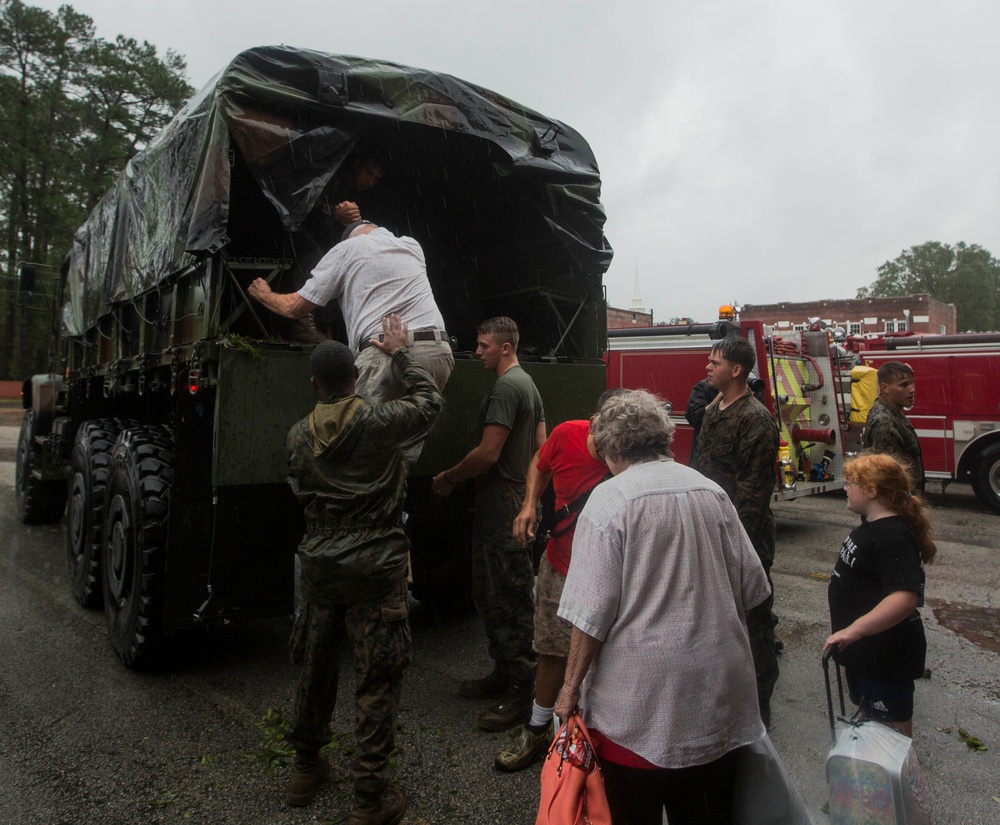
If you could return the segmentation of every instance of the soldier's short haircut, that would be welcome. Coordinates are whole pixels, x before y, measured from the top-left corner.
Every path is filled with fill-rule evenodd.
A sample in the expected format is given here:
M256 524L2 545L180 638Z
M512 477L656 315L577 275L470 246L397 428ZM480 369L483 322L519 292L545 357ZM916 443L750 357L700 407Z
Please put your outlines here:
M477 329L477 335L491 334L501 343L510 343L512 348L516 352L519 340L519 331L516 322L511 318L504 316L496 316L480 323Z
M717 353L724 359L743 367L743 378L748 379L756 363L756 353L752 344L745 339L736 335L728 335L713 345L711 353Z
M898 361L887 361L878 368L877 379L880 385L884 383L888 384L902 378L913 377L913 370L909 365Z
M324 341L315 347L309 358L309 364L312 375L324 393L334 393L346 391L349 387L354 378L354 370L355 358L353 351L339 341Z

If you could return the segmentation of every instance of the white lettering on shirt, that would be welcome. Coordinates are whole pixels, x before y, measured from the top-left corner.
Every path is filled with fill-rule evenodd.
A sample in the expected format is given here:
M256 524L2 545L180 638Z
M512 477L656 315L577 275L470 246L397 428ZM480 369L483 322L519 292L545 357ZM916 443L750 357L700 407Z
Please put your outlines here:
M840 550L840 558L848 567L852 568L856 560L856 556L857 546L849 535L844 541Z

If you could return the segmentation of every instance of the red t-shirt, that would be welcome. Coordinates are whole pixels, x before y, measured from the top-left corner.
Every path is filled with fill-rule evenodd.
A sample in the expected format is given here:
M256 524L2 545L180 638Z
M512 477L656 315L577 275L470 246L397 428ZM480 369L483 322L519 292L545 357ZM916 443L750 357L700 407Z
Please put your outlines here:
M575 501L581 494L594 487L608 472L607 465L591 456L587 448L587 437L589 433L589 420L574 420L562 423L555 427L539 451L538 470L545 475L551 472L557 510ZM560 535L551 537L546 547L547 559L554 569L566 576L570 562L575 523L573 528ZM556 526L556 530L568 521L577 517L577 512Z

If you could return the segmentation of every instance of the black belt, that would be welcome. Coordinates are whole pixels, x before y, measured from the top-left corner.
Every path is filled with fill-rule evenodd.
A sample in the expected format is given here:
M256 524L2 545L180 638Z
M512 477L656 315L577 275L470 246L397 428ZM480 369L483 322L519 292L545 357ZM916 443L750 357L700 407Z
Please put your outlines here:
M449 337L446 332L435 329L428 329L426 330L418 330L409 334L414 342L419 341L432 341L439 340L447 342ZM374 345L371 339L366 339L358 345L358 353ZM384 341L384 335L371 336L381 342Z

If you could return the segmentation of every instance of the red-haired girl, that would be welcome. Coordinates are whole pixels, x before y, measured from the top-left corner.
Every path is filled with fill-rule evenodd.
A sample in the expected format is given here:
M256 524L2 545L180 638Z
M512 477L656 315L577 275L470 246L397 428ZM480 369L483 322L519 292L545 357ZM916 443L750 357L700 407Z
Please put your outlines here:
M936 552L922 498L910 494L913 485L905 468L898 460L886 454L864 454L848 462L845 469L848 508L862 517L862 522L843 543L828 590L832 631L823 648L834 648L834 658L845 668L850 697L864 716L888 723L912 738L914 679L924 674L926 642L918 607L924 604L924 564L930 564Z

